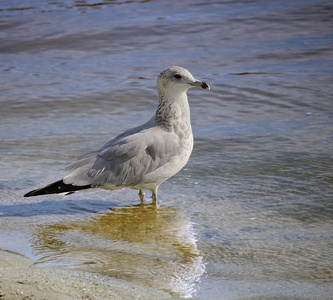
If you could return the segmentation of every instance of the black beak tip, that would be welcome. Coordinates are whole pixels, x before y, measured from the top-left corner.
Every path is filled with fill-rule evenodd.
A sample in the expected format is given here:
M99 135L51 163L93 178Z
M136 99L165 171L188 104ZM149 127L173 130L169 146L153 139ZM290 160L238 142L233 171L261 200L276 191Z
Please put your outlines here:
M203 81L201 87L204 89L208 89L209 91L210 88L208 84L204 82Z

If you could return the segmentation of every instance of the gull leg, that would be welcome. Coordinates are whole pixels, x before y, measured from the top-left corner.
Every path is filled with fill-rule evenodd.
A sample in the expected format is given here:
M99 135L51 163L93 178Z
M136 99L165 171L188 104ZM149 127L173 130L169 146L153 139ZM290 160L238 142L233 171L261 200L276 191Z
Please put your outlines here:
M156 205L157 203L157 192L158 186L153 190L152 191L152 204Z
M152 196L152 204L156 204L157 200L157 196L153 191Z
M145 194L141 191L143 190L140 190L138 196L139 194L139 197L141 201L142 202L143 202Z

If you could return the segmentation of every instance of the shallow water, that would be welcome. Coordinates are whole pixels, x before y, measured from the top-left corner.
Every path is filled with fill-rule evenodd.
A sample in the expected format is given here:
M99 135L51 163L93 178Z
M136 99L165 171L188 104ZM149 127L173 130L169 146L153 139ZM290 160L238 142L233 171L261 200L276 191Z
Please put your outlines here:
M21 253L33 259L35 264L95 272L164 291L175 297L194 297L200 299L330 299L333 292L332 181L333 159L332 143L333 75L332 24L333 4L327 1L129 1L2 1L0 5L1 147L0 248ZM101 190L77 193L66 197L54 196L23 198L24 193L60 178L66 174L64 167L77 157L100 146L125 129L143 123L151 117L157 105L156 79L159 72L172 65L180 65L211 85L211 91L189 90L189 96L195 143L193 154L187 166L178 174L160 186L158 208L139 204L138 191L126 190L111 192Z

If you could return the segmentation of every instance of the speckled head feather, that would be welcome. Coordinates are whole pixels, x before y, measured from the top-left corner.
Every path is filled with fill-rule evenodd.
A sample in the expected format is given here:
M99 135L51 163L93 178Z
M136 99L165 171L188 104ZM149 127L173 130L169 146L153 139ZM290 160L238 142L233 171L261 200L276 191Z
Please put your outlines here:
M173 66L161 72L158 78L157 83L158 88L159 92L163 92L164 93L168 90L169 93L181 93L186 91L192 87L200 87L205 89L209 89L209 87L206 83L196 80L189 71L181 67L177 66Z

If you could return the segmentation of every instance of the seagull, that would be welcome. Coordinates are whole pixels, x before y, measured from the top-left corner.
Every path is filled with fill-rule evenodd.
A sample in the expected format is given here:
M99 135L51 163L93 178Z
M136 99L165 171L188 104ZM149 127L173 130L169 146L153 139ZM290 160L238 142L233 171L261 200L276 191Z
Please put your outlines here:
M61 194L68 195L80 190L98 188L113 190L127 188L139 190L139 196L142 202L144 198L143 190L151 190L153 203L156 203L158 186L179 171L187 164L193 148L193 137L190 119L190 110L187 95L187 90L192 87L198 87L204 89L211 89L207 83L197 80L185 68L174 66L161 72L158 78L157 83L159 98L159 104L155 114L149 121L142 125L128 130L112 139L99 149L85 154L67 168L70 173L63 178L42 188L32 190L23 196L27 197L50 194Z

